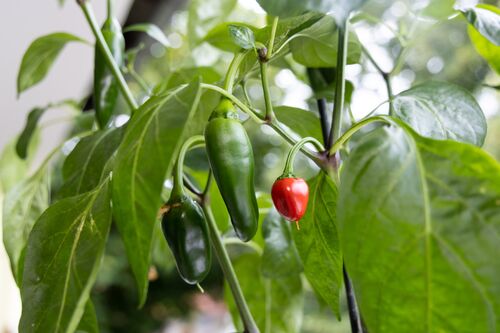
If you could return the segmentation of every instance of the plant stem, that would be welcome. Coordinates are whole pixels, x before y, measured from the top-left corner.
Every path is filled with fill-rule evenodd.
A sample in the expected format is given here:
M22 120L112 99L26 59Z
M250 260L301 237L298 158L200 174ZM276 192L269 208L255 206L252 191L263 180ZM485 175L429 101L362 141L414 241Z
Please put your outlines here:
M240 65L245 55L246 54L241 52L236 54L235 54L229 66L229 68L225 78L224 84L224 88L228 93L232 94L232 91L234 84L235 79Z
M363 333L363 327L361 322L361 318L354 291L351 280L350 279L345 268L345 265L343 265L343 269L344 283L346 292L348 307L350 321L351 327L351 333Z
M259 330L255 322L247 304L232 265L228 254L221 239L220 234L213 215L210 206L204 202L203 205L203 209L207 219L209 232L216 255L225 277L228 283L232 293L243 323L245 328L245 332L250 333L259 333Z
M293 166L295 158L295 157L298 152L305 144L310 143L314 144L318 150L318 152L320 152L324 150L323 146L322 145L319 141L312 137L305 137L295 144L290 150L287 156L283 173L281 177L293 177Z
M180 149L176 163L175 167L174 178L174 182L172 192L172 194L179 194L177 195L183 194L184 190L183 189L183 167L185 156L188 150L192 147L198 145L203 144L205 140L203 136L199 135L188 138Z
M373 117L367 118L355 124L344 133L332 146L329 151L329 154L332 155L338 151L344 144L346 142L359 130L366 125L375 122L382 122L390 124L392 123L389 117L383 116L375 116Z
M265 118L268 122L274 119L274 115L272 103L270 93L269 82L267 70L268 70L268 66L266 61L260 61L260 66L261 78L262 84L266 111Z
M346 19L340 27L339 25L338 34L338 51L337 56L336 79L336 84L334 104L333 118L330 133L329 132L328 148L332 146L335 141L339 138L341 134L343 110L344 106L345 84L345 69L347 60L348 38L348 20Z
M277 27L279 21L279 17L274 17L271 30L271 34L268 46L267 58L269 59L272 57L274 45L275 38Z
M317 99L318 113L319 111L322 133L323 141L325 146L329 145L328 144L329 134L329 127L326 110L327 108L327 103L325 98L320 98L322 99Z
M108 47L100 29L96 19L91 5L89 0L77 0L77 2L80 6L83 11L89 25L96 39L97 44L104 56L107 64L113 75L117 81L119 85L121 91L126 101L133 113L138 107L137 103L130 90L125 80Z

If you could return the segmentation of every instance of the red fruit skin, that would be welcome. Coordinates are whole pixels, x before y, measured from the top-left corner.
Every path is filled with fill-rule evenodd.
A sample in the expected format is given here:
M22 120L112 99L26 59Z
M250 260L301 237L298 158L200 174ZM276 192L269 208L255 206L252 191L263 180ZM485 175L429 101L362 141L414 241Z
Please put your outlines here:
M288 220L296 222L302 218L306 211L309 195L309 189L305 180L301 178L283 178L276 180L272 187L271 195L274 204L278 212Z

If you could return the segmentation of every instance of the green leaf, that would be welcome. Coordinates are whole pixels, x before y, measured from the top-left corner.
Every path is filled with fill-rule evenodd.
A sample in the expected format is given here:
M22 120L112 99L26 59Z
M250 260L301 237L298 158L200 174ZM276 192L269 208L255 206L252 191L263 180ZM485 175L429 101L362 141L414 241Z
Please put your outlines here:
M80 140L72 151L65 160L63 165L62 172L64 183L58 194L59 198L71 196L87 192L94 188L107 176L106 171L106 165L115 153L122 139L125 126L118 128L110 128L96 132Z
M274 110L276 116L279 121L288 127L293 131L302 137L312 136L322 142L322 134L320 120L317 115L310 111L304 110L303 109L286 106L278 106L274 108Z
M11 263L12 271L18 285L20 286L22 281L23 259L24 253L28 238L33 226L38 218L49 205L50 197L50 179L47 165L43 165L35 174L18 184L7 193L4 199L3 208L3 241Z
M23 159L27 158L28 149L31 139L35 131L36 131L39 120L44 113L48 109L44 108L35 108L29 112L27 119L26 124L17 141L16 146L16 151L19 157Z
M496 46L500 46L500 10L494 6L488 5L482 5L477 7L460 10L470 24L483 36Z
M485 37L473 26L469 24L468 31L469 37L473 45L476 50L489 64L496 72L500 74L500 46L496 45L489 40ZM494 6L482 5L477 6L480 8L488 9L500 15L500 10Z
M412 132L395 127L384 127L369 133L351 153L342 168L338 212L342 248L347 269L355 287L360 310L369 332L495 332L500 323L500 291L498 287L500 239L500 166L492 157L472 145L449 141L440 141L423 138Z
M455 0L431 0L427 6L422 10L422 16L431 17L437 19L445 19L449 16L455 13L454 7L455 3Z
M66 33L53 33L51 34L40 37L34 41L32 43L24 54L17 78L17 93L19 94L43 80L61 51L68 42L85 42L84 40L76 36Z
M308 181L310 196L306 213L300 222L300 231L293 232L295 242L304 267L306 277L319 297L327 303L334 313L340 316L339 310L340 290L342 286L342 259L337 228L336 206L338 193L337 186L326 173L320 172L316 177Z
M254 252L252 253L245 253L241 255L233 261L234 268L246 300L252 314L261 332L286 333L295 333L300 331L302 321L304 300L300 275L293 275L280 279L267 279L262 276L260 270L261 256ZM239 332L243 331L241 320L227 283L225 286L225 298L234 322Z
M314 93L314 97L317 99L325 98L330 100L334 100L335 89L335 85L336 73L335 68L308 68L308 75L311 87ZM345 102L350 103L352 98L352 94L354 89L354 85L351 81L345 80Z
M30 152L27 154L29 159L25 160L19 158L15 149L15 145L17 140L13 140L5 145L0 157L0 192L7 192L14 186L24 178L25 178L34 152L37 145L37 140L31 140L33 141L30 145Z
M255 48L255 37L253 31L249 28L243 25L229 25L228 28L229 32L234 43L242 48L247 50Z
M89 299L86 304L82 317L76 330L76 333L98 333L99 331L97 319L93 303L92 302L89 297Z
M213 46L222 50L234 53L240 51L242 46L239 46L239 44L235 44L234 40L230 33L230 26L236 26L239 28L245 27L251 30L253 36L253 32L257 31L257 28L249 24L238 22L224 22L217 25L211 29L203 39L202 42L206 42ZM253 44L255 41L253 37L252 47L253 49Z
M290 47L294 60L305 66L313 68L336 67L337 63L338 43L338 30L333 17L326 16L310 27L301 31L300 33L294 35L290 42ZM350 33L348 41L348 45L347 64L358 63L361 53L361 49L355 33Z
M124 32L130 32L132 31L137 32L141 32L145 33L165 47L170 47L170 43L168 39L160 28L154 24L146 23L142 23L140 24L136 24L128 26L124 28Z
M89 297L90 290L95 280L102 258L111 221L111 207L107 180L96 189L84 194L61 200L50 206L36 222L30 235L26 251L25 266L21 291L23 309L19 327L20 332L74 332L82 316Z
M421 135L432 138L444 140L447 139L474 144L478 146L482 146L486 135L487 126L485 117L480 107L470 93L464 89L456 85L448 83L431 81L419 85L405 91L394 97L393 104L394 112L394 116L401 119L407 123L416 131Z
M186 84L190 82L195 78L200 77L202 82L207 83L214 83L220 80L221 76L216 70L211 67L206 67L192 67L182 68L170 74L168 78L164 81L157 85L153 90L154 94L158 95L183 84Z
M151 97L145 104L140 107L128 123L124 139L118 150L113 173L113 211L116 222L124 242L128 258L137 283L139 295L139 304L143 304L146 298L148 282L147 275L149 269L151 252L151 241L158 210L161 205L161 194L164 181L172 169L177 154L182 144L189 136L201 133L211 111L207 104L200 104L200 109L197 109L201 94L200 81L193 81L190 85L167 94Z
M265 242L262 260L262 274L267 277L272 278L281 278L293 275L298 275L304 270L298 253L292 238L290 223L282 218L275 209L271 209L264 221L262 225L262 234Z

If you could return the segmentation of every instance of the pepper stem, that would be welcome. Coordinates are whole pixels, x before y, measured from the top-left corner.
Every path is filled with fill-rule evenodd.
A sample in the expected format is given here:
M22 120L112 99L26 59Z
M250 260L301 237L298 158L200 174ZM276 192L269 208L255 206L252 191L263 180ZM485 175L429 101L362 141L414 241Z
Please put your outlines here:
M238 72L239 67L245 55L246 54L241 52L236 54L235 54L229 66L229 68L225 78L224 85L224 89L230 94L232 94L232 91L234 84L235 79Z
M296 222L295 220L296 227L298 231L300 231L300 227L298 219Z
M172 195L177 195L179 196L184 194L183 179L183 167L185 156L187 152L190 148L194 146L203 144L205 140L203 136L198 135L189 138L182 146L179 152L178 158L175 167L174 178L174 182L172 191Z
M319 152L323 151L324 149L321 143L316 139L312 137L305 137L296 143L290 150L287 157L283 173L281 177L293 177L293 166L295 158L295 157L298 152L305 144L310 143L314 144L316 148L317 148Z

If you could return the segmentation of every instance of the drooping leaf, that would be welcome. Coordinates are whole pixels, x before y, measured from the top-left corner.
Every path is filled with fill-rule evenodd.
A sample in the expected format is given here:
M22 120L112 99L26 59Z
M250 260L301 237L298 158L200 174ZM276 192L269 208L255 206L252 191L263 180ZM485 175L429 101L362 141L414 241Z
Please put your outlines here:
M494 44L487 38L480 33L473 25L469 25L468 30L468 34L474 47L478 53L482 56L497 73L500 73L500 46ZM500 18L500 11L497 7L486 5L479 5L477 7L485 10L489 10L497 14L497 19Z
M16 151L19 157L23 159L27 158L28 149L31 139L37 127L38 122L41 117L47 109L45 108L35 108L29 112L27 119L26 124L17 141L16 146Z
M39 82L44 79L57 57L68 42L84 42L84 40L76 36L66 33L59 32L61 33L54 33L37 38L29 47L25 53L18 73L17 82L17 91L18 95Z
M281 278L299 274L304 270L298 253L292 238L292 234L290 229L290 222L284 220L275 209L271 209L262 224L262 234L264 238L264 250L262 258L262 274L269 278Z
M299 275L293 275L280 279L268 279L263 277L260 272L261 258L256 252L242 254L232 261L242 290L251 312L261 332L286 333L299 333L302 322L303 310L303 295L301 279ZM225 290L225 299L234 322L239 332L243 331L241 320L229 288L226 283Z
M303 264L306 277L319 297L327 303L334 313L339 314L340 289L342 285L342 258L337 227L337 215L336 208L338 192L337 186L330 177L321 171L316 177L308 181L310 196L306 213L300 223L300 231L293 232L294 239Z
M21 286L23 265L23 255L28 239L30 233L35 222L43 212L48 207L50 198L50 191L49 172L45 164L35 173L30 177L19 183L6 194L3 205L3 241L11 263L12 271L18 285Z
M164 33L157 25L149 23L142 23L138 24L135 24L125 27L123 31L126 32L134 31L135 32L141 32L145 33L165 47L169 47L171 45L168 39Z
M202 42L206 42L213 46L218 48L224 51L233 52L237 52L241 50L241 46L238 46L234 41L230 33L229 26L236 25L240 27L245 27L249 29L253 32L258 30L257 28L251 25L245 23L237 22L224 22L217 25L211 29L203 39Z
M99 131L81 139L72 151L67 157L64 162L62 171L64 183L58 194L59 198L71 196L87 192L94 188L107 176L105 173L105 167L107 163L112 157L120 144L125 128L121 127L119 128L110 128Z
M481 5L479 6L465 9L461 10L463 14L469 23L483 36L496 46L500 46L500 10L494 6L488 5Z
M161 194L164 180L171 170L177 153L181 145L189 136L201 133L210 112L207 104L200 104L200 109L198 108L201 92L199 81L194 81L189 85L162 96L154 96L139 109L130 120L122 143L118 149L113 174L113 211L116 222L124 242L128 258L137 283L139 295L139 303L143 304L145 300L148 282L147 275L149 268L151 252L151 241L158 210L161 205ZM193 120L196 113L196 121Z
M305 66L313 68L336 67L337 63L338 43L338 30L334 20L331 16L326 16L308 28L301 31L293 36L290 42L290 47L294 60ZM355 34L351 33L348 38L348 45L347 64L358 63L361 53L361 49L359 43Z
M471 94L464 89L456 85L448 83L431 81L416 86L395 96L393 102L394 116L401 119L407 123L416 131L421 135L432 138L444 140L447 139L471 143L482 147L486 134L487 126L485 117L480 107Z
M240 47L247 50L255 48L255 37L253 31L249 28L243 25L239 25L231 24L228 28L230 35L234 43Z
M388 127L377 129L365 137L349 156L342 169L338 211L342 248L347 268L354 285L361 313L369 332L495 332L500 324L500 291L498 287L500 240L500 166L488 155L474 146L457 142L426 139L407 129Z
M98 333L99 331L97 320L97 317L95 311L94 306L90 298L87 302L81 319L75 332L78 333Z
M49 207L36 222L30 235L26 251L25 264L21 293L23 309L19 328L21 332L73 332L77 327L84 312L89 296L90 289L94 282L100 265L111 221L111 207L107 180L93 191L80 195L61 200Z
M322 142L322 135L320 121L317 115L312 112L305 110L297 108L286 106L278 106L273 109L278 120L285 125L302 137L312 136Z

